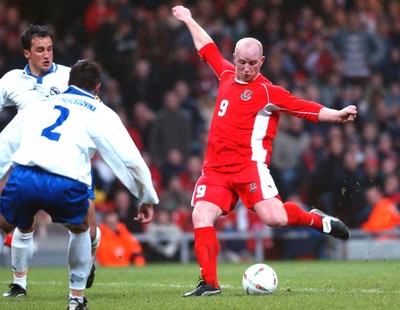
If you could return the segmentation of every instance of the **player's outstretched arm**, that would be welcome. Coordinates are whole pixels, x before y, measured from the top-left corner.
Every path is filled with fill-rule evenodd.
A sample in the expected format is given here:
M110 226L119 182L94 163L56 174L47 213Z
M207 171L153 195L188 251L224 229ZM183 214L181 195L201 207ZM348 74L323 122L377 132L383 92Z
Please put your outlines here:
M357 115L357 110L356 106L352 105L350 105L340 110L332 109L325 107L320 110L318 117L318 121L321 122L334 122L345 123L354 121Z
M179 5L172 8L172 12L175 18L181 21L186 25L192 36L196 49L199 50L205 45L213 42L212 38L206 32L192 17L190 10L183 6Z
M141 203L139 207L138 213L137 217L134 218L135 221L138 221L144 224L150 223L153 220L154 214L153 206L154 205Z

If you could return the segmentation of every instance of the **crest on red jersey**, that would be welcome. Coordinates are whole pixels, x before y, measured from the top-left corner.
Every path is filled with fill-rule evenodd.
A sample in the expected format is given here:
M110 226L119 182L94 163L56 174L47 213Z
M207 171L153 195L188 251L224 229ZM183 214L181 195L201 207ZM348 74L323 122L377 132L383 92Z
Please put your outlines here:
M245 89L241 95L241 99L245 101L246 101L250 99L252 95L252 91L248 89Z
M257 186L255 182L252 182L249 187L249 191L251 192L255 192L257 190Z

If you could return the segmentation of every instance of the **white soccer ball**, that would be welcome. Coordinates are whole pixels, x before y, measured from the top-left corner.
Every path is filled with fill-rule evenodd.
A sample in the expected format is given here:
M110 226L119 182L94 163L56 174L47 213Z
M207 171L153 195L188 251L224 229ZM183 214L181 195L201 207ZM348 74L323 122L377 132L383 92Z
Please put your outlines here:
M247 294L254 295L261 295L270 294L274 293L277 287L278 283L278 278L276 273L273 268L268 265L259 263L251 266L245 271L242 278L242 282L243 288Z

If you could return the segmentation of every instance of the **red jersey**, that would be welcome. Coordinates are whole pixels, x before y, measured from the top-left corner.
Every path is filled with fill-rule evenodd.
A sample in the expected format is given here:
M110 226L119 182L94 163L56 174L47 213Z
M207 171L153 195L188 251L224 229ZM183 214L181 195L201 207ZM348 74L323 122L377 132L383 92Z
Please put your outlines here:
M233 64L223 58L217 47L213 42L204 46L199 52L201 58L212 68L219 79L220 84L213 116L209 132L208 143L204 163L204 169L211 168L218 168L218 170L235 172L238 165L253 161L269 165L272 151L272 143L277 130L280 112L286 113L317 123L319 111L323 106L318 103L301 99L293 95L281 87L274 85L267 79L261 75L249 83L235 81L235 69Z

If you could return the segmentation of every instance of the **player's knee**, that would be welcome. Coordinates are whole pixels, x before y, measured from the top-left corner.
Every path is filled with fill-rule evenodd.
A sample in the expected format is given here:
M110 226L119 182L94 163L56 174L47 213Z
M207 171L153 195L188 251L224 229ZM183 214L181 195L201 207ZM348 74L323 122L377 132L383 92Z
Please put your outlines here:
M192 215L192 222L195 228L196 227L201 226L201 224L204 220L204 215L200 212L199 212L195 209L194 208Z
M287 226L287 220L288 222L287 214L283 206L281 201L275 198L271 199L265 200L255 205L254 209L257 214L264 224L271 227L276 228Z
M13 235L12 242L12 246L14 247L21 248L25 248L29 247L33 237L33 232L26 232L19 230L21 229L16 228Z
M264 213L262 212L258 214L263 223L268 226L275 228L283 227L287 225L287 217L285 214L278 212L270 212Z
M219 217L222 213L222 212L217 206L209 204L205 204L200 207L196 206L193 210L192 217L192 221L195 228L198 227L202 227L213 226L215 222Z
M274 220L267 221L269 222L265 224L273 228L278 228L286 226L286 223L282 220L276 219L272 219Z

